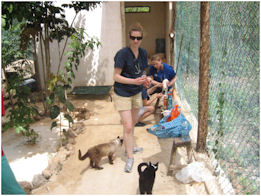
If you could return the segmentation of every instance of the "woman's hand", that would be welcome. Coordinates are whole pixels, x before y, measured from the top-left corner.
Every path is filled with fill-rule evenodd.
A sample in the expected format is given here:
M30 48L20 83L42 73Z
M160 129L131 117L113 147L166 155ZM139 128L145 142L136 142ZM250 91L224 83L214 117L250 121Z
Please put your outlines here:
M140 77L135 79L134 80L134 84L137 85L141 85L145 83L146 83L146 78L142 77Z
M118 68L115 68L114 71L114 81L124 84L127 84L142 85L143 83L144 87L148 88L150 84L149 81L145 75L141 77L135 79L131 78L128 78L121 75L122 69Z
M144 76L134 79L134 84L137 85L142 85L143 84L145 88L149 88L150 84L150 83L146 76Z
M144 78L144 83L143 84L145 88L149 88L151 84L151 80L149 78L148 79L146 75L142 75L143 80Z

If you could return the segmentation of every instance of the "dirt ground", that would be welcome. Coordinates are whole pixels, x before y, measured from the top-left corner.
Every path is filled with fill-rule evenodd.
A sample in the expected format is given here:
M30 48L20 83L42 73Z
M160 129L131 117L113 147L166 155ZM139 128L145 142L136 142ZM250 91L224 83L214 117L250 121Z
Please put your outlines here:
M180 195L193 194L208 194L204 183L183 184L176 179L175 176L167 176L167 171L170 159L170 155L172 144L172 139L159 139L145 130L156 123L159 119L158 115L152 115L143 121L147 125L144 127L135 127L135 145L144 148L143 152L134 155L134 165L131 173L125 173L124 169L126 158L123 147L118 151L113 165L110 165L107 158L102 159L101 164L104 170L95 170L89 166L89 159L82 161L78 161L78 149L85 153L89 147L98 144L103 143L122 135L122 127L119 114L114 108L109 96L77 96L71 97L73 103L75 107L83 107L88 109L91 115L88 120L83 121L83 127L84 131L76 137L76 142L73 146L73 152L70 157L66 160L59 174L51 177L48 183L37 189L33 190L32 194L139 194L138 187L138 180L139 176L137 170L138 164L142 162L150 162L154 163L159 162L159 168L157 172L153 190L153 194L176 194ZM33 175L41 172L48 165L48 158L55 152L58 145L58 134L54 131L50 130L51 121L47 118L32 125L40 135L40 139L37 145L33 146L28 145L24 145L24 140L21 136L8 132L2 133L2 145L11 166L16 176L17 180L32 180ZM177 152L176 165L182 165L186 164L186 155L182 150ZM190 133L193 140L195 141L195 137L192 129Z

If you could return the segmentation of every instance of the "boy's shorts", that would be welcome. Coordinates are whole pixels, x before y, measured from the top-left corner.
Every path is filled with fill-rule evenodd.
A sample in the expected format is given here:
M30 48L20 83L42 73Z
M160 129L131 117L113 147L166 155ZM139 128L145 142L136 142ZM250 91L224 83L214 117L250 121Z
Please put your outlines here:
M114 106L117 111L128 110L130 110L134 108L138 108L137 109L142 107L142 99L141 92L135 95L130 97L125 97L117 95L114 91L113 99L114 101Z
M138 119L143 115L145 111L145 107L143 106L142 106L139 111Z

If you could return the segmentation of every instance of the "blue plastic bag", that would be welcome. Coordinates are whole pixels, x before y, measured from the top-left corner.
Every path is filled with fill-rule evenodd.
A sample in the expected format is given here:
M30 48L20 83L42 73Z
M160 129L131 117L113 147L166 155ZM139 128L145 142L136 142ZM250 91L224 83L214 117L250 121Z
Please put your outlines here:
M189 139L189 132L192 128L191 124L189 122L181 112L180 115L173 120L168 122L165 121L170 117L170 113L168 116L164 117L160 120L158 124L154 125L151 127L147 129L149 133L153 134L159 138L174 138L187 136Z

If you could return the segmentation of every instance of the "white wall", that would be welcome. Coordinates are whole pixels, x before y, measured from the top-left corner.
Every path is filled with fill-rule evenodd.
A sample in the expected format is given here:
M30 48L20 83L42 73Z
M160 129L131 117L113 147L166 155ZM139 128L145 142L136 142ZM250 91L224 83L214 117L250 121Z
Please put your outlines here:
M89 36L94 36L99 39L102 45L97 49L96 47L93 51L88 49L84 58L82 58L79 66L78 71L75 72L76 78L73 82L73 86L91 86L112 85L113 83L114 57L116 53L122 47L122 30L120 10L120 2L103 2L102 4L92 11L81 11L78 15L74 22L74 27L83 27L86 31ZM59 54L58 49L57 42L55 42L50 46L51 54L52 72L56 73L58 68L58 58ZM66 9L65 15L70 24L75 15L74 10ZM66 56L63 56L62 66L64 66ZM62 50L64 43L60 45L60 52Z

